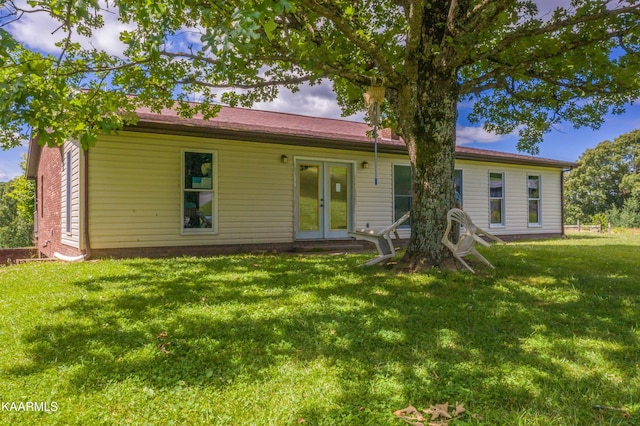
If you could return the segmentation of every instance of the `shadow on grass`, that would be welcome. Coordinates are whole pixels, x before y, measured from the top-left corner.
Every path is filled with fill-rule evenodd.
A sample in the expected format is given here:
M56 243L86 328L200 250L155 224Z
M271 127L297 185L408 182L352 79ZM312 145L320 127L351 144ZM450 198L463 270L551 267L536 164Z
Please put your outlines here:
M363 256L239 256L223 258L120 261L129 272L78 280L73 284L87 291L85 297L63 303L55 309L73 319L63 325L40 324L26 333L32 365L12 370L14 375L29 375L59 365L74 367L68 383L71 388L97 390L128 379L162 391L187 386L211 389L220 395L238 387L265 387L287 371L294 375L322 364L322 375L333 377L338 385L327 396L331 403L299 403L293 416L314 424L396 424L390 413L409 404L426 408L429 404L460 401L483 416L486 424L517 423L520 417L529 415L531 424L576 424L603 421L602 414L593 410L593 405L625 406L632 418L609 419L613 424L637 421L640 398L638 319L640 315L639 258L637 246L580 246L581 239L552 244L522 243L493 247L486 252L497 270L481 269L481 274L437 272L415 276L401 275L378 268L358 268Z

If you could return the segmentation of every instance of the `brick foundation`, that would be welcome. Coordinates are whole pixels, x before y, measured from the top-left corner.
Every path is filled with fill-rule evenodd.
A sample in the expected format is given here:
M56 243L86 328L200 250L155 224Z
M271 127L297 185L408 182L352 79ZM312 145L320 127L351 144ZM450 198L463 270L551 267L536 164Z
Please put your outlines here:
M28 259L37 258L38 253L37 248L31 247L29 248L16 248L0 249L0 266L10 264L16 263L17 259Z

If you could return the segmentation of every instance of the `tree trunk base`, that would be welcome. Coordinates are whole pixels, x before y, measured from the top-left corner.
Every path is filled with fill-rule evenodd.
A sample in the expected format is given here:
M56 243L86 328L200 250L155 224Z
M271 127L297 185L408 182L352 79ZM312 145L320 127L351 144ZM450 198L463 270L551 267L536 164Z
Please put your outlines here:
M409 259L405 256L395 265L394 270L406 273L429 272L435 268L437 269L451 271L456 271L464 269L463 266L452 257L447 257L438 264L437 265L425 258L419 259Z

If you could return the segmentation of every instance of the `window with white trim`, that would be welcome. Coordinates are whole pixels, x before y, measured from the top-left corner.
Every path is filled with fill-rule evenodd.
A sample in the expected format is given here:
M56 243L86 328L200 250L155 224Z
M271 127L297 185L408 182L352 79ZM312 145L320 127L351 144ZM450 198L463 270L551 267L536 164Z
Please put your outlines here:
M542 222L541 221L541 176L537 175L528 175L527 182L528 206L528 222L529 226L540 226Z
M505 206L504 197L505 193L504 182L504 173L500 172L489 172L489 202L490 226L498 227L505 226L504 213Z
M412 180L411 167L407 165L393 165L393 194L394 222L398 220L406 213L411 210L413 194L412 193ZM401 225L401 227L409 227L412 219L410 219Z
M459 169L454 169L454 197L455 207L459 208L463 208L463 171Z
M211 151L183 150L182 154L183 172L182 197L182 210L181 225L184 233L192 233L215 232L216 214L217 209L215 193L217 171L215 153Z
M398 220L407 212L411 209L413 196L412 189L412 178L411 167L407 165L394 165L393 172L393 194L394 222ZM454 169L454 198L456 207L462 208L463 202L463 171L459 169ZM403 227L410 227L411 222L411 218L400 226Z

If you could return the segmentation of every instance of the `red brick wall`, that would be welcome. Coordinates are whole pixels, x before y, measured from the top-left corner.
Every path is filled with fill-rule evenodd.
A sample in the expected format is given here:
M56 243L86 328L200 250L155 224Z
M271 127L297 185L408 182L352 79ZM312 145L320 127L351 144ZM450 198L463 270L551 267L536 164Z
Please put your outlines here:
M43 147L38 170L37 191L38 209L37 213L38 231L36 246L45 257L53 257L54 251L65 255L74 256L81 254L79 250L62 244L61 239L61 201L63 152L62 148L55 148Z
M0 249L0 266L9 264L14 263L18 259L29 259L37 257L37 251L33 248L10 248L6 249Z

